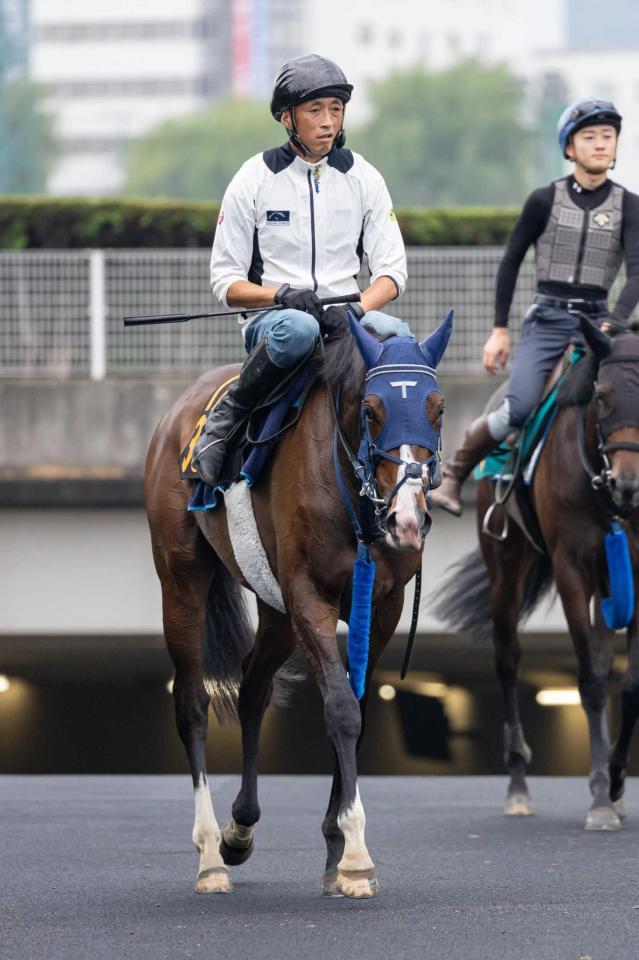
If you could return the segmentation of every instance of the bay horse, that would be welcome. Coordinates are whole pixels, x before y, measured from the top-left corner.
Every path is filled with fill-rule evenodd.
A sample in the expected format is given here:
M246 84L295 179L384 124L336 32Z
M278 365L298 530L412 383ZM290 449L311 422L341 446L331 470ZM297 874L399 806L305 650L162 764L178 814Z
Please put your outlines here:
M534 812L525 776L531 757L519 716L517 680L521 653L517 627L554 583L559 594L577 657L579 692L588 723L591 752L590 787L593 800L585 821L586 830L612 830L621 828L622 799L630 740L639 710L639 641L637 623L639 552L639 335L634 328L610 338L583 314L579 322L591 352L578 362L559 389L559 409L538 462L530 495L544 550L536 551L518 525L510 523L506 537L500 541L484 531L484 520L495 499L495 484L488 478L479 481L477 489L477 525L480 548L453 566L440 590L436 615L471 638L493 639L496 670L505 698L504 761L510 777L504 814L525 816ZM628 665L623 680L621 728L614 749L610 749L607 713L608 682L612 666L614 633L602 615L601 602L610 589L604 540L614 519L626 530L634 589L634 611L627 626ZM594 596L594 618L591 622L590 605Z
M258 626L254 637L243 604L240 587L253 588L242 571L231 542L227 501L209 512L187 512L192 483L179 478L178 459L208 398L239 371L237 366L225 366L205 374L178 400L158 424L149 448L145 472L145 497L155 565L162 589L164 635L175 670L173 691L177 728L187 752L195 793L194 843L200 855L196 886L197 893L227 893L233 889L228 866L243 863L252 852L254 830L260 816L257 791L258 740L262 719L288 658L299 647L310 665L323 699L325 724L336 762L327 811L322 826L328 854L321 888L326 896L373 897L379 886L364 837L365 815L357 784L356 751L362 737L368 684L377 660L396 629L403 606L404 588L420 567L424 540L432 523L426 494L436 472L444 399L435 380L435 369L445 350L452 327L452 312L425 341L393 336L381 341L352 319L349 333L326 344L320 379L309 393L296 426L280 439L266 471L249 491L256 524L269 566L281 589L283 612L257 596ZM348 620L357 543L347 507L362 501L361 491L376 505L379 539L370 549L376 563L366 687L360 702L351 688L336 640L337 619ZM241 784L228 824L219 831L206 777L205 748L209 702L219 718L238 716L242 732L243 764ZM348 504L340 498L334 456L338 462ZM365 476L363 462L374 464ZM341 424L336 440L335 414Z

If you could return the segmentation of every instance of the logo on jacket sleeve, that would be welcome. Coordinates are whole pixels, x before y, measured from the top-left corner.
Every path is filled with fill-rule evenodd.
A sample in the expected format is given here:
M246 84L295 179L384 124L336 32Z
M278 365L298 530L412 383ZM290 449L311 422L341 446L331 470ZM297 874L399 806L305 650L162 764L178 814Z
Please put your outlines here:
M266 216L267 222L279 225L290 225L290 210L267 210Z

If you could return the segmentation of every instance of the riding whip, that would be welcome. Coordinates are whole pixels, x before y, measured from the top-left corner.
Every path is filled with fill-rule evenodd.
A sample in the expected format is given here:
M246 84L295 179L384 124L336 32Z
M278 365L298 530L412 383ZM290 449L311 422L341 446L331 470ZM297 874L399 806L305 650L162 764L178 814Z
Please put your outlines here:
M285 309L284 304L245 309L239 308L230 311L198 314L178 314L134 316L124 317L124 326L140 326L145 325L186 322L190 320L230 316L241 314L263 313L267 311ZM360 292L334 297L323 298L319 301L323 306L360 302Z

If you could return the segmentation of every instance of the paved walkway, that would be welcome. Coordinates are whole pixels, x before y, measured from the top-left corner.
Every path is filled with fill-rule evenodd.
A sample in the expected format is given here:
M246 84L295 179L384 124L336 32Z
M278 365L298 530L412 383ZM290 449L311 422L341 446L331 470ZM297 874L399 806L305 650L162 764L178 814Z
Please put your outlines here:
M587 834L581 828L588 801L586 779L532 779L537 817L507 820L499 815L505 781L501 778L363 778L360 788L367 814L367 840L382 886L377 900L323 899L318 893L324 853L319 829L329 789L328 778L263 777L261 784L262 817L252 859L233 871L236 890L231 896L197 897L192 891L198 861L190 842L193 810L189 779L185 777L7 777L0 777L0 952L1 960L148 960L196 957L240 960L365 960L581 960L637 960L639 956L639 783L629 783L628 820L619 834ZM238 785L237 777L217 777L212 780L218 821L225 822Z

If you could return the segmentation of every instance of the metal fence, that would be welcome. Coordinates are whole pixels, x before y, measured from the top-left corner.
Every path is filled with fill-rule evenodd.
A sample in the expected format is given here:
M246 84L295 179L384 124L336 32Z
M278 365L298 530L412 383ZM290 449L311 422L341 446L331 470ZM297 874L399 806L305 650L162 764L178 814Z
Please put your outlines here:
M236 319L232 317L159 327L123 328L123 315L152 313L205 312L215 309L208 282L209 252L205 250L90 250L86 251L0 252L0 375L5 377L60 378L148 377L193 375L214 365L243 359L243 347ZM402 298L387 309L408 321L414 333L421 338L430 332L451 305L456 311L455 329L442 368L449 372L473 372L481 369L481 350L494 319L494 282L502 249L494 248L412 248L408 249L409 283ZM513 318L522 317L533 291L533 265L526 260L522 268L512 312Z

